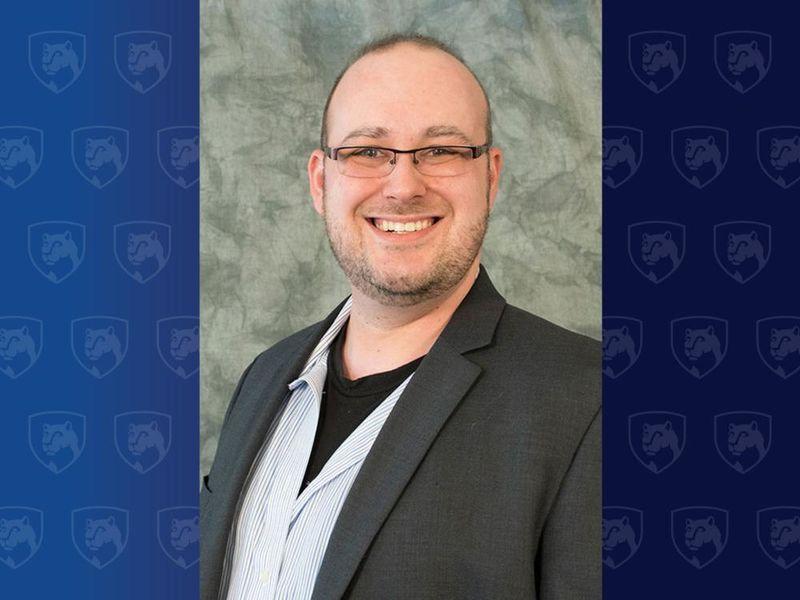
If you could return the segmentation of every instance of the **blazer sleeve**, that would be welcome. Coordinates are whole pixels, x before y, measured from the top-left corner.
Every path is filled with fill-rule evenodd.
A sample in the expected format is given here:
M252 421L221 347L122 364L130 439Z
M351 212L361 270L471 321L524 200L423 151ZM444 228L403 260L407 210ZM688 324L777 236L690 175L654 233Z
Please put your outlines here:
M538 600L600 600L602 595L601 528L602 509L601 464L602 451L601 447L602 410L598 410L582 440L559 490L556 500L544 526L536 561Z

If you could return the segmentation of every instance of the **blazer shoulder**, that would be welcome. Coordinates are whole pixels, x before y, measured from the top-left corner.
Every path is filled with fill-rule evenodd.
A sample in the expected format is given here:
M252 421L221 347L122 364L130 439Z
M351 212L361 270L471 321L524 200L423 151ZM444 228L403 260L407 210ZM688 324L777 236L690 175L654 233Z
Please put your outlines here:
M508 304L498 326L497 337L507 338L516 348L520 349L526 354L533 354L538 361L555 362L562 363L566 361L572 366L579 369L600 370L601 342L579 333L574 332L520 308Z
M540 399L557 412L577 417L577 422L587 426L601 406L601 368L602 364L601 343L587 336L570 331L543 318L511 305L507 305L499 322L492 347L496 354L493 363L501 365L515 381L518 388L524 390L538 390Z

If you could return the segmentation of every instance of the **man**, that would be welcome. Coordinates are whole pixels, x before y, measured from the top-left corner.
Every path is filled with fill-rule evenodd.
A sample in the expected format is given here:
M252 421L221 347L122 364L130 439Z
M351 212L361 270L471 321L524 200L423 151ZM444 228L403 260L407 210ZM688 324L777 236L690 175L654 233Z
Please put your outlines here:
M528 598L576 600L600 598L600 357L597 343L506 304L480 265L480 252L503 164L502 151L491 146L490 106L482 86L460 58L436 40L415 36L392 36L366 47L335 83L324 112L321 148L312 153L307 168L314 208L323 217L332 250L351 285L352 295L325 319L261 353L243 374L225 417L215 461L202 492L202 597L231 599Z

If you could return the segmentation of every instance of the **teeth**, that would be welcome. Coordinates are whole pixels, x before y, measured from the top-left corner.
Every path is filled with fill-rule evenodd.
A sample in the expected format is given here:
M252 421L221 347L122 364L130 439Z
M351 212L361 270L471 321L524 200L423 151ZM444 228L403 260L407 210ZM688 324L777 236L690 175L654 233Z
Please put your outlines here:
M376 227L384 231L392 231L398 233L405 233L417 231L430 227L433 223L433 219L431 218L421 220L414 222L410 222L404 223L388 221L383 219L375 218L374 221Z

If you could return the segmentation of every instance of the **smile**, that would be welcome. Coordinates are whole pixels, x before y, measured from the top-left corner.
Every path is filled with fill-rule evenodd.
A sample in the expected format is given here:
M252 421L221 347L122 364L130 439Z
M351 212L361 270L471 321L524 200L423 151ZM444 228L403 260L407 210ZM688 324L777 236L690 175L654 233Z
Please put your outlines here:
M414 220L396 220L375 217L366 219L377 229L384 232L389 232L397 234L405 234L417 232L430 228L433 225L441 218L439 217L430 217Z

